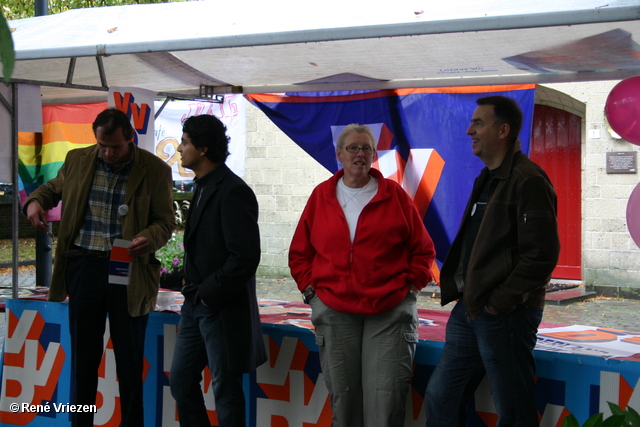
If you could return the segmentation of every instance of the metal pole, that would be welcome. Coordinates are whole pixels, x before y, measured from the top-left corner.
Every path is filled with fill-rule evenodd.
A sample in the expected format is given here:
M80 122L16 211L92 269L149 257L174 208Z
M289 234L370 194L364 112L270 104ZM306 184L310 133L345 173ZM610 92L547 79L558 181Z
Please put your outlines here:
M36 287L48 287L50 284L52 273L52 241L49 234L44 232L36 231ZM48 4L47 0L35 0L35 16L44 16L48 14Z
M18 185L18 126L17 119L18 103L17 84L11 83L12 109L12 149L13 153L12 158L12 189L13 195L12 199L13 203L12 228L12 299L18 299L18 289L19 285L18 278L18 270L19 264L18 260L19 238L19 223L20 207Z
M36 231L36 287L49 287L52 274L52 241L49 234L44 232ZM47 0L35 0L35 16L43 16L48 15L48 4Z
M53 244L51 236L51 223L49 226L49 232L36 231L36 258L35 262L36 272L35 283L36 287L49 287L52 276L52 248ZM36 139L34 148L38 157L42 157L40 155L44 149L42 138L42 134L36 134Z
M38 231L36 231L36 287L49 287L50 285L52 274L52 245L53 243L49 233ZM49 226L49 232L51 232L51 223Z
M35 16L43 16L48 15L48 4L47 0L35 0Z

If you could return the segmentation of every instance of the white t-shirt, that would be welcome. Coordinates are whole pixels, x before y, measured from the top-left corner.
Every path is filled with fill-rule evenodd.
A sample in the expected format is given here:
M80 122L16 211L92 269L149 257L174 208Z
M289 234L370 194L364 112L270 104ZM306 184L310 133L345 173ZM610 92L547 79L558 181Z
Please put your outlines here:
M374 177L370 177L369 181L364 187L358 188L351 188L346 186L342 177L339 180L336 191L338 200L343 209L349 227L351 243L353 242L355 235L359 216L363 209L372 199L378 191L378 180Z

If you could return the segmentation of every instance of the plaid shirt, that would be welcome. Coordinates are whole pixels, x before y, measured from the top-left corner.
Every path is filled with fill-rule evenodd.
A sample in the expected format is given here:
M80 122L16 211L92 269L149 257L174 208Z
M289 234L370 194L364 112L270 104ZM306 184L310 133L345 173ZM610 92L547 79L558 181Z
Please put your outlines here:
M114 170L98 155L95 173L89 196L83 224L75 241L75 245L86 249L106 251L111 250L114 238L120 238L122 234L120 216L118 212L119 207L124 204L127 181L133 160L133 152L128 161L121 167Z

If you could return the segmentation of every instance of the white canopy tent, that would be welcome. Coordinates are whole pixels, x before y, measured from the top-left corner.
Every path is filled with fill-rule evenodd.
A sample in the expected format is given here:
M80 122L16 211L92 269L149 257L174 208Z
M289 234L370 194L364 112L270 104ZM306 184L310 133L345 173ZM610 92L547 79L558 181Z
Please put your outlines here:
M237 2L202 1L93 8L72 10L56 15L11 21L17 61L13 79L43 84L43 103L54 103L105 98L99 91L111 86L135 86L163 93L199 95L201 84L216 93L249 93L313 91L554 82L615 79L637 74L640 69L640 47L636 41L640 33L640 0L465 0L431 1L409 0L360 2L331 0L314 4L288 0Z
M118 6L72 10L56 15L9 21L17 56L12 82L41 86L42 103L105 101L109 86L138 87L155 91L158 95L206 98L225 93L289 92L559 82L621 79L640 74L640 0L450 0L439 2L433 0L359 1L329 0L312 4L292 0L250 1L206 1ZM15 122L18 98L10 88L0 88L0 99L13 122L13 183L17 182L17 133ZM14 296L17 288L17 227L19 207L14 203Z

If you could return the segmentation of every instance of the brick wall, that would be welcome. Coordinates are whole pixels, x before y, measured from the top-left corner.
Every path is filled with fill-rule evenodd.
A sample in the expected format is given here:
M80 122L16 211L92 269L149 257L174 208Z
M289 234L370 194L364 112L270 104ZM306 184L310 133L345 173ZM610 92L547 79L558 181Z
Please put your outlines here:
M271 277L283 277L290 276L287 255L292 236L308 197L316 185L330 177L332 174L307 154L282 132L258 109L247 102L247 155L244 179L253 189L256 194L260 208L260 224L262 257L258 274Z

